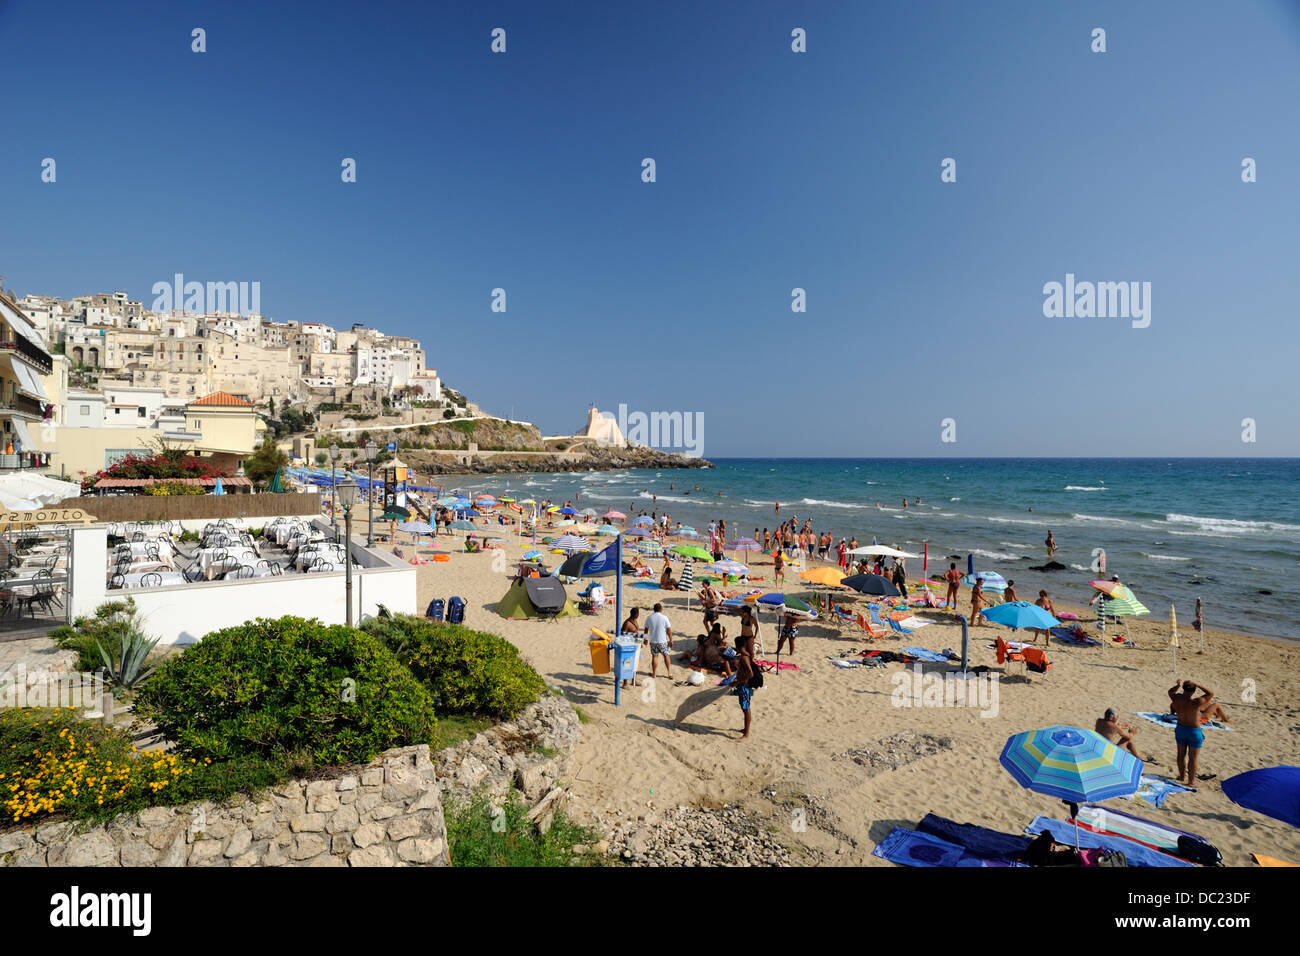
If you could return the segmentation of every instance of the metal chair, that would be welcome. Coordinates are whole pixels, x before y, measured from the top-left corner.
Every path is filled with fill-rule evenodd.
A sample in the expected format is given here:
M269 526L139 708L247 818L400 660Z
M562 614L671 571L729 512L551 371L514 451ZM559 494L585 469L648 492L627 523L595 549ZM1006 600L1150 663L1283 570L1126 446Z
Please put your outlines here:
M162 585L163 581L162 574L158 571L144 573L140 579L142 587L157 587Z
M114 573L110 576L109 585L109 589L122 589L125 585L125 581L123 573Z

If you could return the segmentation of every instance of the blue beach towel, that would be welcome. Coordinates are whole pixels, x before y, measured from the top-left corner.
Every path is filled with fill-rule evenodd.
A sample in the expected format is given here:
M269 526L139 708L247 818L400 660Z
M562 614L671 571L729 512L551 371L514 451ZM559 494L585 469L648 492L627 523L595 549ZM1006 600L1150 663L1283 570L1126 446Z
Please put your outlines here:
M872 851L874 855L898 864L915 867L993 867L1011 865L1003 862L984 859L969 853L962 847L929 834L896 826Z
M1191 789L1165 777L1143 774L1140 779L1139 788L1129 799L1140 798L1157 808L1161 808L1169 795L1178 793L1195 792Z
M906 647L901 649L901 653L907 654L924 661L933 662L946 662L950 659L943 654L920 647Z
M928 813L920 822L918 829L922 832L962 847L969 853L993 861L1001 861L1008 865L1016 864L1020 855L1026 850L1032 841L1026 837L1014 834L1008 834L977 825L960 823Z
M1172 729L1176 728L1177 720L1176 716L1170 713L1144 712L1137 712L1136 716L1153 723L1162 725ZM1232 727L1225 725L1218 721L1209 721L1201 724L1201 730L1222 730L1233 731Z
M1081 828L1078 831L1078 845L1082 848L1095 848L1100 847L1123 852L1129 866L1153 867L1189 867L1195 865L1123 837L1097 834ZM1035 835L1045 831L1049 832L1058 844L1074 847L1076 838L1076 828L1071 824L1039 815L1026 828L1026 832Z
M1100 646L1102 642L1089 636L1080 637L1076 636L1070 628L1058 626L1050 629L1050 635L1067 644L1078 646Z

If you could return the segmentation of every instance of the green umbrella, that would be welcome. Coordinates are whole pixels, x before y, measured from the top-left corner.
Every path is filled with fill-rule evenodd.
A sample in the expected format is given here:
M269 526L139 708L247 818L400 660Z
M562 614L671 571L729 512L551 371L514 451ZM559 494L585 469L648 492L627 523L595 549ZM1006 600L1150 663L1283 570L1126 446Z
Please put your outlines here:
M704 549L696 545L686 544L680 544L674 546L671 551L684 557L692 558L705 561L711 560L712 555Z
M285 493L286 489L284 485L282 477L284 468L280 467L276 472L268 488L268 493Z

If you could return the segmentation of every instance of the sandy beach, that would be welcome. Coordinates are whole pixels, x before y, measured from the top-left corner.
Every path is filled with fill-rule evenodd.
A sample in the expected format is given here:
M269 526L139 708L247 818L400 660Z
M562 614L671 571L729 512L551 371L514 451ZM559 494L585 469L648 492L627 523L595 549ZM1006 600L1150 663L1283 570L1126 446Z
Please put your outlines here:
M1059 801L1022 789L997 762L1002 746L1013 733L1060 723L1091 729L1107 706L1138 728L1137 749L1156 760L1145 771L1172 778L1176 772L1173 730L1138 718L1136 711L1165 712L1175 675L1166 621L1156 616L1132 620L1129 632L1137 646L1075 647L1052 641L1048 674L1002 674L991 645L995 636L1020 637L992 624L971 629L970 664L988 666L999 679L987 688L985 706L900 706L913 692L908 664L841 670L829 657L870 646L895 651L904 646L961 650L961 630L951 619L870 643L818 621L801 627L793 670L768 675L766 687L755 694L753 736L739 742L740 711L735 698L726 695L676 728L672 720L681 702L701 690L683 683L689 671L674 654L672 677L649 678L647 653L642 655L638 682L615 707L612 675L594 676L587 643L592 625L614 631L613 604L597 614L548 621L503 619L493 609L509 585L515 562L525 548L514 538L505 548L505 564L491 552L466 555L460 535L420 547L421 561L435 550L450 552L450 560L419 566L419 605L458 594L468 602L466 624L507 637L587 717L571 783L577 816L606 828L628 817L652 828L668 808L741 805L806 864L889 865L870 851L895 826L913 827L928 812L1017 834L1039 814L1063 820L1068 812ZM1215 775L1192 793L1173 793L1159 809L1139 799L1115 799L1111 806L1203 836L1219 848L1228 866L1253 866L1252 852L1300 862L1300 831L1230 803L1218 782L1248 769L1295 762L1300 724L1296 680L1300 650L1280 643L1211 629L1201 636L1184 624L1176 675L1209 686L1224 703L1233 729L1207 731L1198 772ZM624 609L662 602L674 626L676 651L693 649L703 618L694 597L688 612L686 593L637 588L625 577ZM770 558L750 558L756 587L772 585ZM772 615L764 613L760 630L769 660L776 650ZM1057 611L1073 610L1090 625L1092 613L1058 603ZM408 558L413 554L408 535L399 535L398 546ZM784 590L803 590L792 574ZM724 618L732 635L739 630L735 619ZM922 672L950 670L937 662ZM602 581L613 596L613 578Z

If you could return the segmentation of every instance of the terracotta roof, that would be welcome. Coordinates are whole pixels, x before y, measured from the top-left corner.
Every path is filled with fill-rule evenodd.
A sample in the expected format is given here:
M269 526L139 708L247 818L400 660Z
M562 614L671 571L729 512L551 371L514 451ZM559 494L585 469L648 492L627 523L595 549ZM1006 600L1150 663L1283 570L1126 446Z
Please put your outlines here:
M252 403L224 391L217 391L191 402L189 406L220 406L253 407Z
M213 478L133 479L105 478L95 482L95 488L125 488L146 487L161 483L176 483L209 487L215 486L217 479ZM241 476L229 476L220 479L224 487L243 487L252 485L251 479Z

